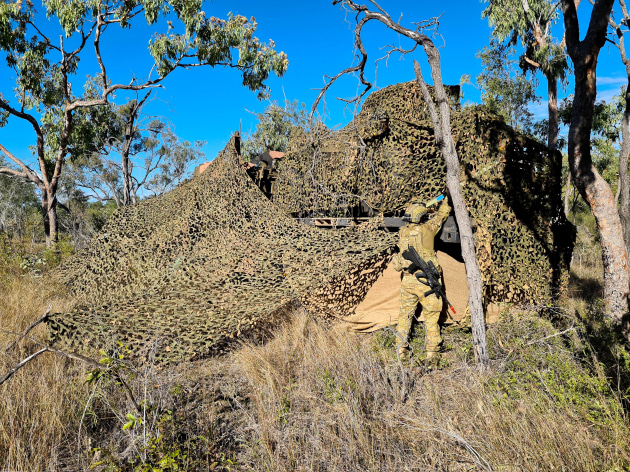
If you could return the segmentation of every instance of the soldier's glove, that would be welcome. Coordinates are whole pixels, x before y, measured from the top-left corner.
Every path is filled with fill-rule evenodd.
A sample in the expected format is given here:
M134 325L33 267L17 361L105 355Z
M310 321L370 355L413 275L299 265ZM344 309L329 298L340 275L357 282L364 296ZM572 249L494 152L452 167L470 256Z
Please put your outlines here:
M392 263L393 266L396 271L399 272L409 267L410 263L405 259L398 253L393 256Z

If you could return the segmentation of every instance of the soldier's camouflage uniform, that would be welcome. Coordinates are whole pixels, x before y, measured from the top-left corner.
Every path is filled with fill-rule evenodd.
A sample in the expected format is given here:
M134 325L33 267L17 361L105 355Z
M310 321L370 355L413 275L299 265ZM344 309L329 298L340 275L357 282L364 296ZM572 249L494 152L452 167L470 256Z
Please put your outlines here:
M393 262L394 268L398 271L404 270L403 278L401 283L400 304L400 312L397 328L401 341L398 348L402 358L408 357L408 338L414 314L418 303L422 304L422 313L424 317L426 329L426 343L427 359L436 356L441 343L441 336L438 321L442 307L442 301L434 294L427 296L423 295L431 288L418 281L416 277L405 270L412 263L400 255L410 246L414 247L420 256L427 262L431 261L441 274L441 268L434 249L434 239L452 209L445 198L436 213L427 221L421 224L410 223L400 230L399 252L394 257ZM427 211L423 205L411 204L405 213L417 221L417 217Z

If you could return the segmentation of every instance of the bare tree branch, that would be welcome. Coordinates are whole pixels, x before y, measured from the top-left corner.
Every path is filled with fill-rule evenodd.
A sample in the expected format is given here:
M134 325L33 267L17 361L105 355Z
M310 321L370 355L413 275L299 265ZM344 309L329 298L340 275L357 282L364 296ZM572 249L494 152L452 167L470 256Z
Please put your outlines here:
M42 132L37 119L30 114L16 109L12 107L0 96L0 108L19 118L23 119L29 122L35 131L38 136L42 136Z
M69 359L77 360L87 364L100 370L104 369L104 365L95 360L77 353L64 351L55 348L44 344L25 334L23 335L6 330L0 328L0 332L19 336L23 339L27 339L39 346L44 346L40 350L23 360L0 379L0 386L8 380L21 368L29 362L45 352L51 352L60 355ZM142 414L142 410L135 398L131 389L120 373L115 368L111 372L122 385L129 402L133 404L136 411Z
M47 320L50 313L52 307L52 303L51 303L43 316L29 326L22 335L7 347L4 351L8 351L16 345L20 341L26 337L31 330L41 323Z
M20 369L40 355L49 350L48 348L44 348L27 357L14 367L0 379L0 386L7 381Z
M4 167L0 168L0 173L9 174L19 177L27 179L33 182L39 186L43 185L42 179L19 159L10 152L0 143L0 151L12 161L22 169L22 172L17 171L8 167Z
M362 27L371 19L366 17L365 16L357 25L355 29L355 44L361 53L361 61L355 66L347 68L336 75L322 88L312 106L310 115L312 120L315 111L320 101L327 91L340 77L353 72L359 72L359 76L361 83L366 87L363 91L355 100L357 101L367 93L371 89L373 85L364 78L364 70L367 60L367 53L365 50L360 36Z

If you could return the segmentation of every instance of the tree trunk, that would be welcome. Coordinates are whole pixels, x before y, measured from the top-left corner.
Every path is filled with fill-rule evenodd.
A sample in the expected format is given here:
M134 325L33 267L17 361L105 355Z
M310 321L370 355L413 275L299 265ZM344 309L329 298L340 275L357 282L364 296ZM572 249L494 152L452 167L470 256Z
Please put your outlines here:
M575 69L575 94L569 136L568 152L571 171L576 187L589 206L595 218L601 242L604 271L604 295L606 306L606 313L615 323L620 324L628 311L627 295L629 282L627 253L623 237L621 223L611 188L598 172L592 162L590 152L590 141L596 91L596 58L591 57L579 62L574 59Z
M137 188L130 186L131 190L131 198L132 204L136 204L137 202Z
M123 186L122 205L126 206L131 204L131 189L130 180L131 182L130 173L129 159L128 152L126 155L123 148L123 153L121 153L121 162L123 181Z
M624 240L626 248L626 254L630 253L630 185L628 171L628 159L630 152L630 77L629 75L625 96L625 108L622 120L622 142L619 160L619 180L618 184L619 206L619 213L621 221Z
M599 174L593 165L590 152L590 142L596 94L596 69L599 52L606 42L606 33L614 0L596 0L593 5L587 32L581 40L576 0L561 0L564 20L567 50L574 65L575 91L569 133L568 151L570 168L575 186L589 206L595 218L600 238L604 271L604 291L606 315L630 336L630 332L624 324L628 309L628 288L629 281L627 253L622 234L621 222L610 186L605 181Z
M571 183L571 172L569 168L569 170L566 182L566 188L564 196L564 213L566 218L568 218L570 210L570 205Z
M123 182L123 205L126 206L131 204L131 195L132 191L131 186L131 172L132 168L129 156L131 144L133 139L135 120L137 115L135 105L135 103L132 103L125 125L125 133L121 153L121 162Z
M548 129L548 148L553 151L557 150L558 144L559 118L558 120L557 90L557 80L550 74L546 74L548 85L548 122L549 120ZM560 164L559 169L563 168Z
M44 230L46 241L46 246L49 248L54 247L58 240L57 227L56 197L48 192L45 187L40 187L40 191L42 192L42 198L41 207L44 226Z
M49 233L46 238L47 240L47 247L54 248L58 241L58 227L57 210L56 197L53 202L48 211L49 229Z
M425 43L423 46L430 64L439 108L439 114L436 109L425 82L422 77L420 66L417 61L414 61L415 72L417 81L420 86L434 125L436 142L440 148L447 166L447 185L454 208L460 234L462 254L465 263L469 292L469 302L474 351L476 360L482 370L486 368L489 362L489 355L486 338L485 315L483 310L481 274L477 263L474 240L470 218L461 190L460 177L460 163L452 136L450 122L450 104L442 83L440 67L440 55L434 45Z
M121 152L121 163L123 178L123 205L137 204L136 192L138 190L134 187L132 174L133 170L133 164L130 158L130 153L136 129L135 125L142 107L152 93L151 89L139 102L136 100L129 101L129 113L126 118L124 139Z

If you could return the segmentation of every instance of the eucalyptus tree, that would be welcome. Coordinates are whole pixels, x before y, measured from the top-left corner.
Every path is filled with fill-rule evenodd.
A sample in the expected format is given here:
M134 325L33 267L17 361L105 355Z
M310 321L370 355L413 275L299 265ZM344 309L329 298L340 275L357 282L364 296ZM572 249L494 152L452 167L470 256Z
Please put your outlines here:
M179 138L174 132L172 124L163 117L149 115L143 112L143 108L147 103L151 90L142 97L137 97L120 106L110 104L106 107L102 107L101 122L95 123L99 129L107 130L98 147L92 152L86 152L69 161L68 177L91 198L102 202L112 201L119 207L138 203L140 196L149 197L159 195L173 188L185 178L191 162L203 158L204 154L201 148L206 143L202 141L190 142Z
M491 40L490 47L484 47L476 56L482 60L483 71L476 78L477 84L481 90L483 103L492 111L503 117L508 124L514 128L531 134L533 126L533 114L527 107L531 104L539 101L535 90L535 84L518 69L516 62L512 57L515 53L514 47Z
M525 49L520 58L520 65L524 72L541 72L547 80L548 110L548 123L547 144L550 149L554 150L558 149L558 81L565 81L568 68L566 57L564 37L559 41L553 36L552 27L558 22L560 2L553 0L483 0L489 4L482 13L482 18L487 18L493 30L493 37L502 42L506 41L511 45L519 44Z
M594 166L591 155L591 138L597 89L596 82L596 70L599 53L606 42L606 33L614 0L598 0L594 2L587 31L581 34L577 10L579 0L561 0L564 21L567 50L574 66L575 88L568 139L568 149L569 165L576 187L594 215L600 238L604 271L604 296L606 307L606 313L614 323L624 326L626 333L630 338L627 324L629 279L627 253L623 238L620 218L611 188Z
M620 54L620 58L624 66L627 78L627 84L623 93L623 114L621 122L621 147L618 166L619 176L619 181L616 199L619 204L619 211L626 250L630 253L630 180L628 170L628 165L630 153L630 58L627 54L625 40L625 33L629 32L630 16L625 0L619 0L619 8L621 15L621 19L617 23L611 16L609 19L609 26L613 34L608 36L609 41L619 49Z
M297 128L308 129L310 125L309 115L303 103L301 105L297 100L293 101L286 100L283 107L277 102L271 102L262 113L256 114L258 121L256 125L256 129L243 140L242 147L243 154L246 159L250 159L267 150L285 152L292 134Z
M0 151L12 162L12 166L0 166L0 173L31 181L39 187L47 244L53 245L57 237L57 192L65 161L73 150L75 157L95 150L102 142L105 132L94 128L89 115L112 101L116 92L124 90L136 91L156 87L176 69L200 66L223 66L239 69L243 86L253 91L265 92L265 83L271 73L281 76L289 65L285 54L276 52L273 44L265 44L254 36L257 25L254 19L229 15L227 19L208 17L201 9L203 0L43 0L42 4L48 19L37 13L32 2L5 0L0 4L0 48L6 55L6 62L1 73L15 76L15 97L0 94L0 126L10 126L15 120L27 123L34 132L33 143L37 169L32 168L24 156L18 156L0 142ZM152 70L142 80L130 75L126 82L117 83L112 80L103 42L120 28L129 28L143 16L147 24L159 27L164 22L163 33L156 33L148 42L148 49L154 61ZM83 77L92 58L93 77L83 81L78 73L80 60ZM115 60L118 66L123 59L119 55ZM86 117L85 121L77 117L81 114Z

